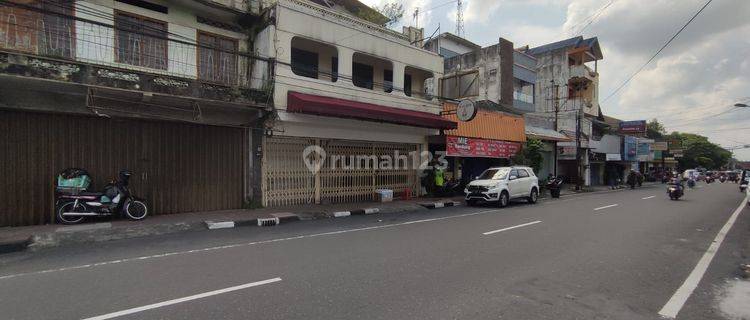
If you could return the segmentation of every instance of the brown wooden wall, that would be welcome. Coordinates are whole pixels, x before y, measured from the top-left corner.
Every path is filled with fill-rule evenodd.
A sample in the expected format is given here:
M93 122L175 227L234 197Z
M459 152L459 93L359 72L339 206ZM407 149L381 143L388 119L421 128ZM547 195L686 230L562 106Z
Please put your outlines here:
M0 110L0 204L0 226L17 226L50 223L54 222L53 202L55 177L61 170L71 167L83 168L89 171L93 180L92 190L98 190L115 177L120 169L128 169L133 173L131 184L135 194L147 200L152 214L218 210L240 208L243 202L243 179L247 154L248 137L245 129L170 122L116 119Z

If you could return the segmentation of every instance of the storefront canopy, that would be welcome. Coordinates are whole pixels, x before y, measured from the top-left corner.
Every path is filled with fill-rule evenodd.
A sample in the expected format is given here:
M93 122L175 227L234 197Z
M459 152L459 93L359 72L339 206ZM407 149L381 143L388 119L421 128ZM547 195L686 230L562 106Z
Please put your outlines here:
M419 127L439 129L453 129L457 128L457 122L442 118L440 115L367 103L328 97L295 92L288 92L287 112L292 112L343 118L350 118L370 121L374 121Z

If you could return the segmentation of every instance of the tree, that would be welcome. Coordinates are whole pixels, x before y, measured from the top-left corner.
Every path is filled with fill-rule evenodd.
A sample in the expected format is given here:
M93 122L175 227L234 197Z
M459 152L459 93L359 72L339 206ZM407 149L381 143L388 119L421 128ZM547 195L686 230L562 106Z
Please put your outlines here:
M695 134L687 133L674 132L666 136L669 139L675 139L681 141L683 149L683 157L678 159L680 169L686 169L698 167L703 167L710 170L717 169L727 165L732 156L731 152L709 141L707 137Z
M543 160L543 156L542 152L543 148L543 143L541 140L530 138L528 138L524 147L522 151L515 155L511 161L515 164L522 165L526 165L532 168L536 174L541 170Z
M388 19L388 20L385 24L386 27L392 27L400 21L403 16L405 11L402 4L395 2L391 3L387 3L380 7L374 7L374 9L380 13Z
M651 139L661 139L665 134L666 136L666 131L663 125L655 118L647 122L647 129L646 136Z

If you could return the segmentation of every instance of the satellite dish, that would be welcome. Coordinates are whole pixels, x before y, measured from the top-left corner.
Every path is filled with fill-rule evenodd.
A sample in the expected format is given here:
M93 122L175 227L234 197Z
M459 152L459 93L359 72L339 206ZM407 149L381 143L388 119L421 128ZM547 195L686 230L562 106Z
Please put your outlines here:
M460 101L456 110L457 118L461 121L466 122L471 121L475 117L477 113L477 109L475 104L473 101L466 99Z

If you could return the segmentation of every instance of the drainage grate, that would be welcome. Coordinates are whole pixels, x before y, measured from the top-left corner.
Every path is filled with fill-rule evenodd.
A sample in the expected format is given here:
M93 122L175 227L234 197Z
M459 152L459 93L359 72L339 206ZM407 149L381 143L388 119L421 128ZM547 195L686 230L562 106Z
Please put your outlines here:
M279 218L275 217L276 218L257 218L258 226L275 226L279 224Z

